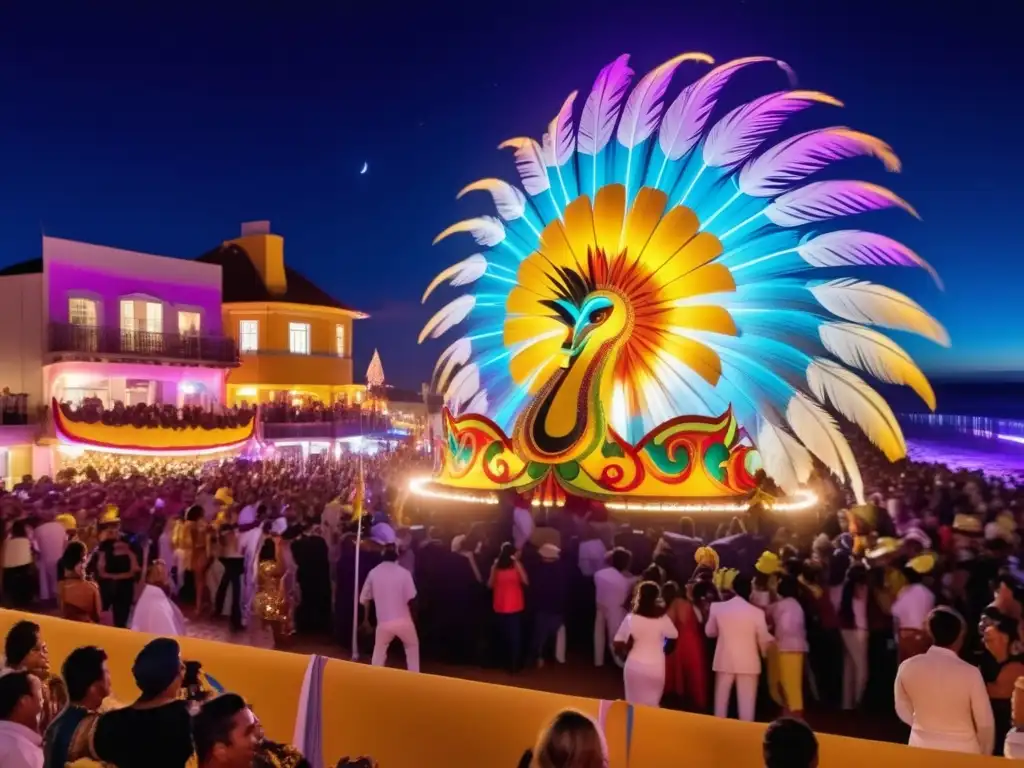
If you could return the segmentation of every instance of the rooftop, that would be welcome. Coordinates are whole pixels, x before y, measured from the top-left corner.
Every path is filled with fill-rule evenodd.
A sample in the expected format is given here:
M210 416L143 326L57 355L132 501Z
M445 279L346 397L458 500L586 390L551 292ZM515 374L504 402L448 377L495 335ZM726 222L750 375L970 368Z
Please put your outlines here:
M333 308L364 315L357 310L339 301L321 289L298 271L286 265L285 270L287 287L284 293L273 293L269 291L245 249L238 244L227 243L195 259L201 262L220 265L222 269L222 302L227 303L268 302L281 302Z
M43 261L41 257L39 258L29 259L0 269L0 276L10 276L42 273L43 269Z

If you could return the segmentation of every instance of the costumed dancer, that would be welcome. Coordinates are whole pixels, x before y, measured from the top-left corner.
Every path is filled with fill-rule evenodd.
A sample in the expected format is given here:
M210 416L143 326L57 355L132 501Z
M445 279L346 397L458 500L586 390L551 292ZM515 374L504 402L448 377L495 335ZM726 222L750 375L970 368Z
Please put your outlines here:
M667 615L677 630L678 638L675 648L666 656L665 694L671 696L678 697L689 710L703 713L709 710L709 689L706 641L700 617L693 603L693 583L687 585L685 592L680 592L675 582L668 582L663 589ZM700 547L695 554L696 567L693 581L709 581L718 565L718 554L710 547Z

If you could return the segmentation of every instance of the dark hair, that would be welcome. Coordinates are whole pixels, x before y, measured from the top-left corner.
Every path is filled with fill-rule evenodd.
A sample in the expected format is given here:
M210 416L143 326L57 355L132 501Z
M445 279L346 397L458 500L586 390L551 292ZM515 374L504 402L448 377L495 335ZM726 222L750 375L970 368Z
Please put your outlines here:
M666 607L670 605L675 600L683 596L683 593L679 586L675 581L669 580L664 583L661 588L662 598Z
M631 567L632 561L632 553L627 549L620 547L616 547L611 554L611 564L614 569L620 571L626 571Z
M21 699L26 696L30 696L32 692L31 674L27 672L10 672L0 676L0 721L9 720Z
M532 754L534 764L542 766L572 766L572 768L601 768L606 764L604 748L600 733L593 720L581 713L573 710L564 710L557 715L541 734Z
M661 597L661 590L659 584L653 581L641 581L637 588L633 603L633 613L650 618L656 618L664 613L665 607Z
M215 697L204 703L193 719L192 726L196 755L200 764L209 759L216 744L229 744L235 716L247 708L246 702L239 694L227 693Z
M781 578L778 583L777 590L778 595L783 598L797 598L799 594L799 583L796 577L790 575L786 575Z
M933 610L929 615L927 621L928 630L936 646L947 648L955 644L963 632L965 624L963 618L951 608L940 607Z
M6 637L4 651L7 667L16 667L22 663L35 647L38 641L41 629L39 625L26 619L13 624Z
M513 558L515 551L515 547L513 543L509 542L504 542L501 546L495 565L499 569L507 569L513 567Z
M275 541L271 538L267 538L261 546L258 558L260 562L272 560L276 559L277 554Z
M193 505L185 512L185 520L192 522L203 519L204 515L204 511L202 507L198 505Z
M692 597L695 602L707 599L713 602L718 601L720 597L717 587L711 581L699 581L693 585Z
M84 543L76 540L68 543L60 560L60 567L65 571L71 571L76 566L84 560L87 553L86 547Z
M383 562L395 562L398 558L398 554L396 546L393 544L386 544L382 549L381 557Z
M851 623L855 621L853 606L856 588L868 583L868 568L858 563L854 563L848 567L842 588L841 597L838 613L839 617L843 622Z
M690 516L683 516L679 522L680 533L691 538L695 538L696 536L695 522Z
M752 580L750 576L745 574L738 574L734 579L732 583L732 590L734 594L746 600L749 600L752 592Z
M651 581L656 583L660 586L663 582L665 578L665 572L657 563L652 563L641 573L641 579L644 581Z
M85 646L73 650L68 656L62 665L61 674L67 687L69 700L73 703L78 702L85 698L90 687L104 678L103 666L108 657L102 649L94 646Z
M923 582L923 574L920 573L907 565L905 565L900 569L903 575L908 584L917 584Z
M990 624L995 630L1008 637L1012 641L1017 639L1019 635L1019 621L1011 616L1000 615L997 619Z
M28 536L26 524L24 520L16 520L11 527L11 538L24 538Z
M818 752L818 743L813 731L807 724L794 718L783 717L776 720L769 725L765 732L763 740L763 757L766 768L809 768L816 763Z

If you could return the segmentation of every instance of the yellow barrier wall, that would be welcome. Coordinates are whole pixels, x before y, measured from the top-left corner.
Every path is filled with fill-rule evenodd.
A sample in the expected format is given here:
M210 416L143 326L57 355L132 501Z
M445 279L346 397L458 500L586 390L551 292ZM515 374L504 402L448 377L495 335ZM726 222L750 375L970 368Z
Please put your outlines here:
M324 668L322 733L324 765L334 765L341 756L373 755L384 768L418 768L436 765L514 766L547 722L562 708L572 707L598 719L601 705L598 700L367 666L331 659ZM618 701L610 705L605 721L612 768L716 768L720 766L762 766L761 745L766 723L745 723L646 707L633 707L633 728L627 761L627 704ZM202 661L204 670L228 690L243 694L260 718L270 739L291 742L308 656L180 637L184 658ZM25 617L41 625L55 672L69 652L83 645L96 645L107 650L115 698L127 704L138 695L130 671L135 655L153 636L107 627L69 622L55 618L0 610L0 636L5 636L11 625ZM975 768L1005 764L1001 759L943 753L880 742L819 734L822 768Z
M395 670L333 660L327 664L324 675L323 698L324 713L323 744L326 764L332 765L342 756L372 755L385 768L456 765L515 766L525 749L533 745L542 727L560 710L570 706L597 718L600 703L596 700ZM625 761L613 762L613 768L625 768Z
M271 739L288 742L292 740L301 689L309 658L303 655L265 650L191 638L178 638L184 660L201 660L203 669L227 690L241 693L251 704ZM114 698L125 704L134 701L138 694L131 671L135 656L154 636L110 627L73 622L51 617L0 610L0 637L5 637L10 627L19 620L28 619L39 624L48 647L52 670L58 674L65 658L74 648L92 644L102 648L108 653Z

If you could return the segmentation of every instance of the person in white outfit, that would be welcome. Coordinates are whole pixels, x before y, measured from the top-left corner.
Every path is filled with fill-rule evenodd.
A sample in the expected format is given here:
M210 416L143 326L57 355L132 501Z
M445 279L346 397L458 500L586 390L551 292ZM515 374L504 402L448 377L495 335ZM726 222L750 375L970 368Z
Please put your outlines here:
M994 717L984 681L979 670L957 656L964 642L966 624L959 614L949 608L936 608L928 617L927 626L933 645L925 652L908 659L899 666L894 687L896 712L900 719L911 727L909 746L973 754L990 755L993 751L995 732Z
M928 644L926 622L929 615L935 606L935 594L922 583L922 574L913 567L915 559L903 571L909 584L903 588L892 605L891 611L899 652L900 662L926 650Z
M594 573L596 609L594 631L594 652L595 666L603 666L606 647L611 647L614 637L627 613L626 606L633 588L639 578L630 573L632 554L625 548L617 548L611 552L609 565ZM621 667L624 662L614 652L612 647L612 655L616 664Z
M371 664L384 667L389 646L394 639L398 638L403 643L408 671L419 672L419 642L410 604L418 596L412 575L397 562L398 554L393 544L383 548L382 562L369 571L361 593L360 602L365 608L372 601L376 608L377 624ZM364 619L364 626L368 624L368 619Z
M726 717L733 688L736 689L739 720L753 721L762 659L774 641L768 629L764 611L749 603L752 587L750 577L740 574L733 581L734 597L726 601L711 604L705 628L706 635L711 638L718 638L712 667L715 674L714 713L719 717Z
M41 737L39 733L40 716L44 705L41 681L36 677L25 671L6 671L0 678L0 764L5 768L43 768L44 762Z
M656 582L646 581L639 584L632 611L623 620L614 637L615 648L618 655L626 658L624 669L625 698L629 703L658 707L664 692L666 668L665 655L671 651L678 636L677 628L666 614L659 587Z
M134 607L128 629L166 637L185 636L186 631L184 618L181 611L168 595L171 589L166 566L160 559L150 565L145 585Z
M42 601L54 600L57 596L57 575L58 565L67 542L67 528L56 518L40 524L34 531L33 536L38 553L39 583L39 596Z

